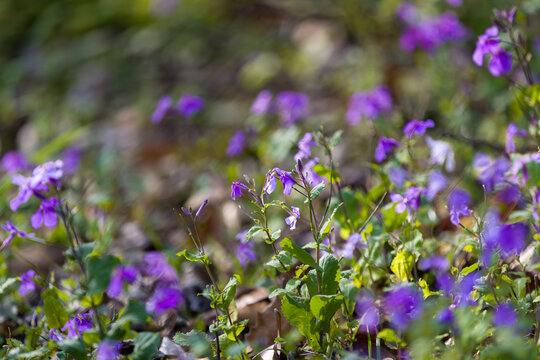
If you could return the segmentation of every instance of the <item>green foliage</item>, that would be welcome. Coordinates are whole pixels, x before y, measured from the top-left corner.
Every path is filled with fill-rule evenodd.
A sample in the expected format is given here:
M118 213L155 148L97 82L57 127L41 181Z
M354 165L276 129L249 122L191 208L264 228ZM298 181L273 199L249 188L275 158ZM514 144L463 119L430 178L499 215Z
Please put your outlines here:
M158 349L161 342L161 338L158 333L146 332L140 332L135 338L135 345L134 350L131 356L135 360L149 360L154 356Z

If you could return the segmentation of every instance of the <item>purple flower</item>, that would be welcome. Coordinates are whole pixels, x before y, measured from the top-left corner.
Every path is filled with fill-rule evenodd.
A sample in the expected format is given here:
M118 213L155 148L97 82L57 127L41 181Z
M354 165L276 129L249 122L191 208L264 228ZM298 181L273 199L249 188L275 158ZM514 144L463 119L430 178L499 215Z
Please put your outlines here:
M302 159L308 158L311 156L311 152L310 148L314 146L316 146L316 142L312 140L313 137L311 133L305 133L303 137L298 143L299 150L294 157L295 162L297 162Z
M448 208L450 216L451 222L456 226L460 224L459 216L466 216L470 215L470 211L468 207L470 203L471 199L469 194L465 191L461 189L457 188L452 190L448 196Z
M286 224L290 226L290 230L294 230L297 222L300 217L299 207L291 207L290 216L285 219Z
M408 188L403 196L399 194L393 192L390 196L392 202L396 204L395 209L396 213L402 214L406 209L408 212L417 211L420 206L421 195L423 194L424 190L413 186Z
M448 308L445 308L438 312L436 316L437 322L447 324L452 324L454 321L454 316L452 311Z
M481 277L481 275L478 271L474 271L463 277L463 278L456 288L455 299L455 303L459 306L475 305L476 303L470 296L471 292L473 291L475 286Z
M175 269L168 263L166 258L164 254L160 252L156 251L148 252L143 256L144 273L157 279L160 286L174 286L178 285L179 281L178 276Z
M447 3L452 6L457 7L462 5L462 0L446 0Z
M34 229L37 229L44 225L47 227L52 228L56 226L57 222L56 207L60 205L60 202L56 198L52 197L51 198L43 200L39 208L36 212L31 218L31 224Z
M399 330L405 330L411 321L415 320L421 316L423 304L422 296L420 294L414 287L406 285L395 286L394 289L387 293L385 299L385 309L389 314L391 323Z
M507 204L509 205L517 203L521 198L521 194L520 190L518 186L514 184L509 184L506 186L497 193L496 200L501 203Z
M388 176L391 182L395 185L399 187L403 186L404 185L406 180L407 180L411 177L410 176L409 172L398 166L393 166L388 169Z
M367 245L362 242L361 243L362 238L361 234L357 233L352 233L348 238L345 243L341 252L343 257L350 259L352 259L354 255L354 251L358 246L363 247L367 247Z
M185 94L181 96L176 106L176 107L184 117L190 117L200 111L201 111L204 106L204 102L202 98L198 96L189 94Z
M256 255L254 249L254 243L252 239L247 240L247 231L242 231L236 235L236 239L240 241L239 242L236 251L236 256L240 263L242 267L246 267L248 261L252 262L256 260Z
M507 10L500 11L498 10L494 10L495 15L501 20L502 20L510 24L512 24L514 20L517 9L515 6Z
M285 195L290 195L292 190L293 185L297 183L292 176L290 172L285 171L281 171L280 176L280 180L282 184L283 188L283 191Z
M30 270L20 276L21 285L20 285L19 289L20 295L24 296L28 293L35 290L36 286L35 281L34 283L33 279L36 274L34 270Z
M180 290L176 288L170 287L161 287L157 288L151 298L147 301L146 306L146 311L150 313L154 313L160 315L164 313L170 309L176 309L179 305L184 303L184 296Z
M80 336L84 332L92 329L93 323L93 311L89 311L91 312L81 314L77 314L74 318L68 320L64 326L61 330L64 331L68 330L68 337L73 338Z
M208 203L208 199L204 200L202 204L200 206L195 215L195 218L197 218L202 212Z
M234 199L235 201L236 197L241 197L242 195L242 189L247 190L248 190L248 187L242 183L236 181L232 183L231 188L231 197L233 201Z
M243 130L239 130L230 138L228 147L226 153L227 156L231 157L239 154L243 151L245 144L245 133Z
M66 338L56 329L50 329L49 334L49 339L53 341L59 342L64 340Z
M528 153L530 154L518 155L513 156L513 162L510 170L511 175L508 179L514 182L525 185L529 179L528 170L526 166L529 162L540 162L540 153ZM522 171L522 177L519 176L520 171Z
M345 117L349 125L355 125L361 122L362 118L373 119L377 118L384 112L390 111L392 107L392 100L389 89L385 86L379 86L369 91L363 92L356 92L349 98L348 109Z
M279 93L276 97L276 102L277 110L282 120L285 124L290 125L294 124L298 120L306 119L309 115L309 98L306 94L297 92L286 91Z
M373 296L371 294L363 292L365 293L359 293L356 299L356 303L355 308L362 326L359 327L359 331L364 332L369 331L370 333L375 331L379 323L380 319L380 312L373 300Z
M432 256L428 258L426 258L421 260L419 264L419 268L424 271L429 269L435 272L441 273L445 272L449 269L450 265L449 262L446 257L442 256Z
M446 12L437 17L429 17L419 22L418 21L411 23L403 33L400 39L400 45L401 49L407 52L412 52L417 47L428 52L432 52L444 43L461 39L465 34L465 29L453 12Z
M510 168L510 164L508 160L502 156L493 160L490 156L483 153L477 153L473 159L473 165L477 178L485 187L488 192L492 191L495 187L497 185L505 181L505 174Z
M171 113L173 102L172 98L169 96L165 96L161 98L160 99L151 117L151 122L155 124L156 124L162 121L164 117Z
M404 135L407 135L410 140L414 134L420 135L420 136L424 135L427 129L429 128L433 128L434 124L433 120L429 119L425 121L420 121L418 120L414 119L412 120L406 124L403 130Z
M381 136L375 151L375 160L380 163L381 162L387 158L387 154L391 152L393 148L399 146L400 143L396 140L392 138L387 138L383 136Z
M275 176L278 175L283 187L283 191L285 195L290 195L292 190L293 185L297 183L292 176L291 172L284 171L278 168L275 168L267 173L266 180L263 190L266 194L270 195L276 188L277 184Z
M515 144L513 138L516 136L522 137L527 136L527 131L525 130L519 130L517 126L513 123L510 123L507 129L506 134L506 143L505 148L507 153L515 152L516 148L515 149Z
M497 38L498 34L498 30L496 26L489 27L484 34L479 36L473 56L473 60L476 65L482 66L484 57L489 54L491 57L488 66L490 73L495 76L499 76L510 72L512 67L512 59L510 54L500 47L500 39Z
M79 167L81 159L82 153L80 148L76 146L70 146L64 150L62 156L64 174L68 175L73 174Z
M528 235L528 226L523 223L516 223L512 224L506 224L501 226L498 236L498 244L504 256L510 256L519 255L524 249L526 245L526 239Z
M434 199L437 194L441 191L446 188L447 184L447 180L445 176L438 170L434 170L430 172L427 194L427 199L431 201Z
M36 167L33 171L32 177L30 182L30 186L34 189L45 186L48 184L57 184L61 179L63 175L63 160L57 160L55 161L47 162L43 164Z
M319 160L318 158L314 158L306 163L303 168L303 173L305 177L307 182L312 186L316 186L317 185L323 181L323 177L319 176L313 169L313 168L317 163L318 165Z
M408 24L412 24L413 22L417 21L418 17L418 12L416 7L413 3L409 2L406 1L401 3L398 8L396 14L399 20L403 22Z
M96 354L96 360L113 360L117 359L120 355L119 351L121 346L121 342L109 340L105 340L100 342L97 349Z
M273 95L269 91L265 90L262 90L258 95L254 101L251 107L251 113L257 115L263 115L267 113L269 111Z
M1 225L2 228L9 233L9 236L3 241L1 246L0 247L0 251L7 247L12 240L15 236L18 236L22 238L27 238L32 237L35 235L32 233L28 234L25 232L19 230L12 222L8 220L5 224Z
M436 276L436 285L438 289L442 290L445 295L448 297L454 288L454 280L449 274L445 273L437 273Z
M107 295L112 298L116 298L120 296L123 286L124 282L131 284L135 281L139 273L136 267L132 265L124 266L126 265L119 265L115 270L111 277L107 291Z
M517 315L511 305L503 303L501 304L495 309L493 317L493 322L494 326L499 328L504 327L513 327L516 323L517 319Z
M433 140L431 137L427 136L426 139L427 144L430 148L430 160L431 164L441 165L446 164L445 167L446 171L450 172L454 170L455 164L454 153L449 143L443 141L437 140Z
M10 151L3 155L0 166L7 174L12 174L19 171L25 171L29 169L30 165L28 161L24 155L20 152L16 151Z
M47 187L45 185L39 184L35 187L32 186L32 177L25 177L19 174L15 174L11 179L11 182L19 187L19 191L15 198L10 201L10 207L12 211L16 211L20 206L25 203L38 191L47 191Z

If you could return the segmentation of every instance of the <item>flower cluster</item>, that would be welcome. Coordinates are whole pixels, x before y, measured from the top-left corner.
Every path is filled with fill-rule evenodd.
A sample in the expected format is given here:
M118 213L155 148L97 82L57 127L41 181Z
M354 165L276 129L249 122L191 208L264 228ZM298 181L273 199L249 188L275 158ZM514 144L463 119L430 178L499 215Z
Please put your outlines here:
M493 76L500 76L504 74L508 74L512 68L512 58L510 54L499 45L501 41L498 37L499 31L497 26L492 26L486 30L484 34L479 36L472 58L475 64L481 67L482 66L486 55L490 55L490 59L488 65L488 69Z

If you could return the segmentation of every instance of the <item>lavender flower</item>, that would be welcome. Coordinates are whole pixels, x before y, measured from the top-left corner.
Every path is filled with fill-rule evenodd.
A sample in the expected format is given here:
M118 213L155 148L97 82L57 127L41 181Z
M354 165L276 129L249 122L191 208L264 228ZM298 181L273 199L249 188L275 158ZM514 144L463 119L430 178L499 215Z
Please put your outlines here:
M25 177L19 174L15 174L11 179L11 182L19 187L19 191L15 198L10 201L10 207L12 211L16 211L21 205L25 203L38 191L47 191L47 187L42 184L37 184L37 186L32 186L32 177Z
M20 295L24 296L28 293L33 291L36 289L36 285L33 279L36 274L34 270L30 270L20 276L21 285L20 285L19 289Z
M525 130L519 130L517 126L513 123L510 123L507 129L506 134L506 142L505 149L508 154L512 152L515 152L516 149L515 144L513 138L516 136L522 137L527 136L527 131Z
M154 293L151 297L146 304L146 311L150 313L155 313L156 315L160 315L164 313L168 310L177 308L181 304L185 302L184 296L180 290L176 288L172 287L161 287L156 289Z
M419 264L419 268L424 271L429 269L435 272L441 273L445 272L449 269L450 265L446 257L440 256L432 256L428 258L426 258L421 260Z
M233 201L234 199L235 201L236 197L241 197L242 195L242 189L247 190L249 190L249 188L244 184L236 181L232 183L231 188L231 197Z
M28 161L24 155L20 152L16 151L10 151L3 155L0 165L3 171L4 171L8 174L12 174L19 171L25 171L29 169L30 165Z
M499 239L498 243L504 256L511 256L518 255L525 249L526 243L526 239L528 235L529 230L527 225L523 223L516 223L510 224L502 225L499 232Z
M303 173L307 182L313 187L317 185L323 181L323 177L319 176L313 169L313 168L317 163L318 165L319 160L318 158L314 158L306 163L303 168Z
M145 254L143 258L143 263L144 273L157 279L160 286L165 287L170 286L174 286L178 285L179 281L178 276L175 269L168 263L167 259L163 253L156 251L152 251Z
M427 135L426 140L431 152L430 157L430 163L432 164L441 165L445 164L446 171L450 172L454 170L455 164L454 153L449 143L442 141L438 140L434 140Z
M490 73L495 76L499 76L510 72L512 67L512 59L510 54L500 47L500 39L497 38L498 34L498 27L493 26L488 28L484 34L479 36L473 56L473 60L476 65L481 67L483 64L483 60L486 55L490 55L491 57L488 66Z
M397 18L404 23L411 24L418 20L418 12L416 7L413 3L405 1L405 2L400 3L400 4L396 12Z
M517 9L514 5L513 7L507 10L500 11L498 10L494 10L495 15L501 20L509 24L512 24L514 20Z
M294 157L295 162L297 162L302 159L308 158L311 156L311 152L310 148L314 146L316 146L316 142L312 140L313 137L311 133L305 133L303 137L298 143L299 150Z
M348 238L345 243L342 250L342 256L349 259L352 259L354 255L354 251L358 246L366 248L368 246L362 242L361 243L362 238L361 234L357 233L352 233Z
M448 308L445 308L438 312L436 316L437 322L445 324L451 324L454 322L454 318L453 311Z
M263 115L267 113L270 109L270 107L273 95L268 91L266 90L262 90L258 95L254 101L251 107L251 113L257 115Z
M275 190L277 186L277 182L275 178L275 170L272 170L267 173L266 180L265 184L263 188L263 192L268 195L270 195Z
M64 340L66 338L56 329L50 329L49 334L49 339L53 341L59 342Z
M34 229L37 229L44 225L47 227L52 228L56 226L57 222L56 207L60 205L60 202L56 198L52 197L51 198L43 200L39 208L36 212L31 218L31 224Z
M297 92L286 91L279 93L276 97L276 102L277 110L282 120L285 124L290 125L294 124L296 121L304 119L309 116L309 98L306 94Z
M33 171L32 177L30 182L30 186L34 189L45 186L48 184L56 185L61 179L63 175L63 160L57 160L55 161L47 162L43 164L36 167Z
M508 184L497 193L496 200L501 203L503 203L509 205L517 203L521 198L521 194L520 190L518 186L514 184Z
M387 158L387 154L391 152L393 148L399 146L400 143L396 140L392 138L387 138L383 136L381 136L375 151L375 160L380 163L381 162Z
M18 236L22 238L27 238L32 237L35 235L32 233L28 234L25 232L19 230L12 222L8 220L5 224L1 225L2 228L9 233L8 237L3 241L1 246L0 247L0 251L4 249L4 248L8 246L15 236Z
M168 115L171 112L172 108L173 101L171 97L169 96L163 96L158 102L156 108L152 114L151 118L151 122L155 124L156 124L162 121L164 117Z
M473 159L473 165L477 178L485 187L488 192L493 190L495 186L505 181L505 174L510 168L510 164L508 160L502 156L493 160L490 156L483 153L477 153Z
M395 209L396 213L402 214L406 210L409 212L417 211L419 209L420 205L421 196L425 190L413 186L408 188L403 196L394 192L390 196L392 202L396 204Z
M349 125L355 125L361 122L362 118L373 119L377 118L383 113L391 110L392 106L392 101L389 89L385 86L379 86L369 91L363 92L356 92L349 98L348 109L345 117Z
M418 47L425 51L430 52L435 50L444 43L461 39L465 34L465 29L453 12L446 12L437 17L429 17L419 22L411 23L407 29L403 33L400 39L400 45L401 49L407 52L411 52Z
M204 102L202 98L198 96L190 94L185 94L181 96L176 106L176 107L184 117L190 117L200 111L201 111L204 106Z
M420 135L420 136L424 135L427 129L429 128L433 128L434 124L433 120L429 119L425 121L420 121L418 120L414 119L412 120L406 124L403 130L404 135L407 135L410 140L414 134Z
M226 153L227 156L232 157L239 154L243 151L245 144L245 133L243 130L239 130L230 138L228 147Z
M517 319L517 315L511 305L503 303L498 306L494 311L493 322L494 326L499 328L504 327L514 327L516 323Z
M113 360L117 359L120 355L119 351L121 346L121 342L110 340L104 340L99 343L96 353L96 360Z
M443 293L448 297L454 288L454 279L447 273L437 273L436 276L436 285L438 289L442 290Z
M427 199L431 201L434 199L437 194L441 191L446 188L447 184L447 180L445 176L438 170L434 170L430 172L427 194Z
M367 329L370 333L375 332L380 320L380 312L373 300L373 296L368 293L364 292L357 295L356 303L355 308L360 320L361 325L358 330L365 333Z
M403 186L404 185L406 180L407 180L411 177L410 176L409 172L398 166L393 166L388 169L388 176L391 182L395 185L399 187Z
M64 150L62 154L63 168L64 173L67 175L73 174L79 168L82 155L81 149L76 146L69 146Z
M116 298L120 296L123 286L124 282L131 284L135 281L139 273L136 267L131 265L126 266L124 265L119 265L115 270L111 277L107 291L107 295L112 298Z
M252 262L256 260L256 255L254 249L254 243L252 239L247 239L247 231L242 231L236 235L236 239L240 241L239 242L236 251L236 256L240 263L242 267L246 267L248 261Z
M459 216L466 216L470 215L470 211L468 207L470 203L471 199L469 194L465 191L461 189L457 188L452 190L448 196L448 207L451 221L455 226L460 224Z
M293 185L297 183L292 176L290 172L285 171L281 171L280 174L280 180L282 184L283 188L283 191L285 195L290 195L292 190Z
M296 228L296 224L300 216L299 208L293 206L292 208L291 206L290 216L285 219L286 224L290 226L290 230L294 230Z
M422 312L423 304L422 297L418 291L414 287L406 285L395 286L394 289L387 293L385 299L385 309L389 314L391 323L399 330L405 330L411 322L419 318Z
M463 278L455 290L455 297L454 302L459 306L475 305L477 303L469 296L474 289L474 287L481 278L481 274L477 271L473 271L465 276Z
M91 312L81 314L77 314L74 318L68 320L64 326L61 330L64 331L68 330L68 337L75 338L82 335L82 333L91 329L93 325L93 311L89 311Z

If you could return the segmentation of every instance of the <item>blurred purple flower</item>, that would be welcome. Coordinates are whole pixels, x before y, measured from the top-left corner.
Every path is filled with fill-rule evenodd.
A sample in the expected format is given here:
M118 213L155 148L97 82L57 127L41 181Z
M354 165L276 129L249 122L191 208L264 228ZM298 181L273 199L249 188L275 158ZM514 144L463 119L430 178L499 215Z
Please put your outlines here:
M236 181L232 183L231 188L231 196L232 200L235 200L237 196L238 197L242 197L242 189L247 190L248 190L248 187L244 184L237 181Z
M465 29L453 12L447 12L435 17L430 17L418 22L411 23L407 29L402 33L400 40L400 45L401 49L407 52L411 52L418 47L425 51L430 52L435 50L444 43L461 39L466 33Z
M510 162L505 158L501 156L493 160L489 155L482 153L477 153L473 159L473 165L476 176L482 185L483 184L488 192L494 190L495 186L505 181L505 174L510 168Z
M93 323L93 311L89 311L91 312L81 314L77 314L74 318L68 320L64 326L61 330L64 331L68 330L68 337L73 338L81 336L83 332L87 331L92 329Z
M446 272L449 268L450 266L449 262L447 258L443 256L432 256L421 260L419 264L419 268L424 271L429 269L435 272L440 273Z
M421 121L414 119L412 120L406 124L403 130L404 135L407 135L410 140L414 134L420 135L420 136L424 135L426 131L428 128L432 128L435 126L433 120L429 119L425 121Z
M239 130L230 138L228 147L226 151L226 155L229 157L232 157L239 154L243 151L245 144L245 133L243 130Z
M135 281L139 273L136 267L132 265L121 265L116 268L111 277L107 291L107 295L112 298L118 298L122 292L124 282L131 284Z
M526 165L531 162L540 162L540 153L531 153L520 155L515 154L512 160L512 164L510 168L510 173L509 180L522 185L525 185L529 179L529 175L528 170ZM522 176L519 175L520 171L522 172Z
M32 278L34 278L36 274L34 270L28 270L27 272L20 276L21 285L20 285L19 289L20 295L24 296L28 293L35 290L36 289L36 285Z
M454 316L452 311L448 308L445 308L438 312L436 316L437 322L447 324L452 324L454 321Z
M80 148L76 146L69 146L64 150L62 154L63 168L65 174L68 175L73 174L79 168L82 155L82 152Z
M417 319L421 316L423 305L423 300L421 295L416 288L406 285L402 285L398 286L395 286L391 291L386 294L384 305L386 310L390 317L390 321L396 329L401 331L406 329L408 327L409 323Z
M167 286L173 286L178 285L179 281L178 276L175 269L168 262L166 257L163 253L156 251L152 251L146 253L143 258L143 271L146 275L151 276L157 279L160 286L164 287Z
M356 92L349 98L348 109L346 115L346 120L349 125L357 125L364 117L368 119L374 119L378 117L383 113L392 110L392 100L389 88L385 86L378 86L369 91L360 92Z
M26 171L30 168L30 164L26 158L21 152L17 151L8 151L2 158L0 167L8 174L12 174L19 171Z
M506 142L505 149L508 154L512 152L515 152L516 149L515 144L513 139L515 136L522 137L527 136L527 131L525 130L519 130L517 126L513 123L510 123L507 129L506 134Z
M146 304L146 311L150 313L154 313L160 315L170 309L176 309L179 305L184 303L185 299L182 293L178 288L170 287L158 287L153 294Z
M305 133L302 139L298 141L298 146L299 150L294 157L295 162L297 162L302 159L308 158L311 156L311 152L310 148L314 146L316 146L316 142L312 140L313 138L312 134L310 133Z
M447 273L437 273L436 276L436 284L437 288L443 292L446 296L449 296L452 291L454 287L454 279Z
M49 334L49 339L53 341L59 342L64 340L65 339L64 335L60 333L57 329L50 329Z
M357 233L352 233L348 238L345 243L341 252L342 256L346 258L351 259L354 257L354 251L358 246L361 247L367 247L367 245L366 244L362 242L362 238L361 234Z
M462 0L446 0L447 3L452 6L457 7L462 5Z
M290 125L294 124L296 121L306 119L309 115L309 98L306 94L302 93L289 91L279 93L276 97L276 104L277 110L282 120L285 124Z
M454 170L455 166L454 152L451 147L450 144L444 141L434 140L428 136L426 138L427 145L429 146L431 154L430 155L430 160L431 164L441 165L445 164L446 171L450 172Z
M117 359L120 355L119 351L121 346L121 342L110 340L104 340L99 343L96 353L96 360L113 360Z
M462 278L461 282L457 286L455 290L456 291L455 295L454 302L459 306L475 305L476 303L470 296L471 292L473 291L475 286L482 276L478 271L473 271Z
M387 138L383 136L381 136L375 151L375 160L380 163L381 162L387 158L387 154L391 152L393 148L399 146L400 144L398 141L392 138Z
M39 208L36 212L31 218L31 224L34 229L37 229L44 225L47 227L52 228L57 225L57 220L56 207L60 205L60 203L55 197L51 197L51 198L43 200Z
M292 208L291 206L290 216L285 219L286 224L290 226L290 230L294 230L296 228L296 224L300 216L299 208L293 206Z
M499 76L510 72L512 68L512 56L500 46L500 39L497 38L498 34L498 27L494 26L488 28L484 34L479 36L473 56L473 60L476 65L482 67L484 57L489 54L491 57L488 66L490 73L495 76Z
M252 239L247 240L247 236L248 230L240 232L236 235L236 239L239 240L236 250L236 256L241 266L245 268L247 264L247 262L251 262L256 260L256 255L254 249L254 243Z
M393 166L388 169L388 176L391 182L395 185L399 187L403 186L404 185L406 180L407 180L411 177L410 176L409 172L398 166Z
M1 225L2 228L9 233L8 237L3 241L1 246L0 247L0 251L4 249L4 248L8 246L15 236L18 236L22 238L27 238L32 237L35 235L32 233L28 234L25 232L19 230L12 222L8 220L5 224Z
M465 191L461 189L457 188L452 190L448 196L448 208L450 216L451 222L456 226L460 224L459 216L467 216L471 213L468 207L470 203L471 199L469 194Z
M401 3L400 4L397 9L396 14L398 19L403 22L409 24L411 24L417 21L418 17L418 12L416 7L413 3L406 1Z
M156 108L152 114L151 118L151 122L155 124L156 124L162 121L164 117L168 115L171 112L173 103L172 97L168 96L163 96L158 102Z
M47 162L40 165L35 168L31 178L30 185L34 190L41 186L46 186L47 184L51 184L55 185L60 181L63 175L63 160L57 160L55 161Z
M445 176L438 170L434 170L430 172L427 194L427 199L431 201L434 199L437 194L441 191L446 188L447 184L447 180Z
M514 5L513 7L507 10L504 10L500 11L495 9L494 12L495 14L499 19L509 23L510 24L512 24L514 20L517 9Z
M494 311L493 318L493 322L494 326L499 328L504 327L511 327L515 326L517 319L517 315L512 306L508 304L503 303L498 306Z
M380 312L373 300L373 296L367 292L363 292L358 294L356 301L355 309L360 321L362 326L359 326L359 331L363 333L368 332L375 332L379 324L380 318Z
M202 98L198 96L190 94L185 94L180 97L179 101L177 102L176 107L184 117L190 117L202 110L204 106L204 102Z
M526 243L526 239L529 233L528 226L524 223L514 223L512 224L506 224L501 226L499 233L499 239L498 244L500 247L501 251L504 256L511 256L518 255L525 249Z
M421 196L425 190L412 186L408 188L403 196L394 192L390 196L392 202L396 204L395 209L396 213L402 214L406 209L409 213L418 210L420 205Z
M207 199L205 200L204 200L202 204L200 206L195 214L195 218L197 218L202 212L207 205L208 203L208 199Z
M303 173L305 177L307 182L313 187L317 185L323 181L323 177L319 176L313 169L313 168L317 163L318 165L319 160L318 158L314 158L306 163L303 168Z
M269 91L265 90L262 90L258 95L254 101L251 107L251 113L257 115L263 115L267 113L270 109L270 107L273 95Z
M520 190L518 186L514 184L508 184L498 192L496 196L496 200L501 203L503 203L509 205L517 203L521 198L521 194Z

